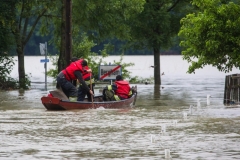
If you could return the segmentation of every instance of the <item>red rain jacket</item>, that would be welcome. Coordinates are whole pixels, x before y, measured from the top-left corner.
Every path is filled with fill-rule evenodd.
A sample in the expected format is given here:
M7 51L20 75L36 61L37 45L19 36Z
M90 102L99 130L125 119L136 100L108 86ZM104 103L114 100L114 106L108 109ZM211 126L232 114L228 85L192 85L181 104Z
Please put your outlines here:
M90 75L92 79L93 77L92 73L91 73L84 71L84 73L82 75L84 80L86 81L90 80ZM85 66L84 69L87 70L90 68L87 66Z
M130 87L129 82L123 80L121 81L115 81L115 83L117 86L117 91L116 89L115 94L119 96L124 99L130 98L129 97Z
M65 78L69 81L74 80L78 79L77 78L74 73L76 71L80 71L83 75L84 73L84 69L81 64L81 63L83 60L84 59L79 59L81 60L78 60L74 62L71 63L67 68L62 71L65 76Z

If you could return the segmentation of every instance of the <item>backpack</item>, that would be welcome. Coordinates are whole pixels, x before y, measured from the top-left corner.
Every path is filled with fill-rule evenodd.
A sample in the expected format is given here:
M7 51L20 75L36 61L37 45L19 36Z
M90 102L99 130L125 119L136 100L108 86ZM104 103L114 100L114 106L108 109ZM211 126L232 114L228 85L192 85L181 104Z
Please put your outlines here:
M108 90L106 89L103 93L103 100L106 101L115 101L115 97L114 96L115 94L113 90Z
M115 96L115 92L113 91L117 89L117 86L115 85L111 85L111 88L110 85L106 87L103 89L103 100L106 101L116 101ZM110 86L111 89L109 89Z

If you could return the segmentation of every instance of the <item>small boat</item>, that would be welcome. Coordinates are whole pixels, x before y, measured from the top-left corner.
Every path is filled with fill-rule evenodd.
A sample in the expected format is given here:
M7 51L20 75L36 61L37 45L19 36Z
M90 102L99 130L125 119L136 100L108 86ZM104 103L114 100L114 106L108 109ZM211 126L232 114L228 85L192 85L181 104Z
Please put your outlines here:
M98 96L94 96L92 102L88 102L87 98L86 97L84 101L70 101L61 90L58 90L50 91L50 94L47 96L43 96L41 99L42 103L48 111L49 110L66 110L85 109L94 109L98 108L113 109L118 109L131 108L135 106L135 104L137 96L137 86L131 88L133 93L131 97L130 98L118 101L103 101L103 97L102 95Z

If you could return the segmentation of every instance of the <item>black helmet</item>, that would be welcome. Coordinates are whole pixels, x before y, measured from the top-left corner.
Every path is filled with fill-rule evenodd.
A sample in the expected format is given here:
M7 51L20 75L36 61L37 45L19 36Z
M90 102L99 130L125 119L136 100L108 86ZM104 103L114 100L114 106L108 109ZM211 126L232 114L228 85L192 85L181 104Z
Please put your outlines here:
M116 78L117 81L122 80L123 80L121 75L117 75Z

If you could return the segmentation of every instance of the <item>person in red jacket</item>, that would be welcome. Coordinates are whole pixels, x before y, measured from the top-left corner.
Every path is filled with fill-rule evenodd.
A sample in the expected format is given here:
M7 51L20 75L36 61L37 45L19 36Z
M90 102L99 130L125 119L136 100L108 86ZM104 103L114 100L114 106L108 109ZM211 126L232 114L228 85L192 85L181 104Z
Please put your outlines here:
M131 89L128 81L123 80L121 75L117 75L116 78L115 85L117 86L117 90L115 90L115 94L122 100L122 99L126 99L130 97L131 95Z
M132 91L130 87L129 82L124 80L123 79L121 75L117 75L116 78L116 80L114 84L112 85L108 85L103 91L103 100L106 101L117 101L129 98L132 96Z
M70 65L60 72L57 77L57 82L58 84L61 88L64 93L68 98L71 97L78 97L77 100L78 101L83 101L85 97L86 93L91 93L89 94L93 95L93 91L89 89L89 88L83 78L83 73L86 72L85 68L87 65L87 61L83 59L80 59L76 61L70 63ZM71 82L73 81L71 80L76 80L76 79L78 80L80 84L78 90L77 89Z

